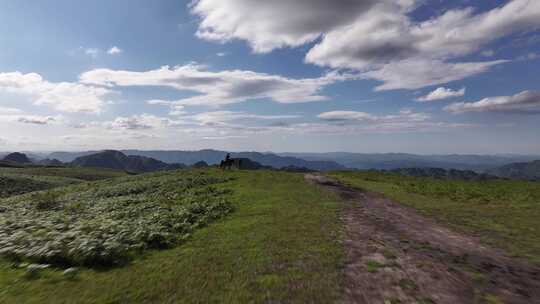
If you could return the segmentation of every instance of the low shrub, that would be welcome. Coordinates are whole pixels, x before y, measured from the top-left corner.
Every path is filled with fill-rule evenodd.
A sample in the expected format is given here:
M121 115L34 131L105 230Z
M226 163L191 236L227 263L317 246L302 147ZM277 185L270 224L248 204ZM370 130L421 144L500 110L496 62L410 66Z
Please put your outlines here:
M60 195L58 192L48 191L44 192L40 192L34 193L31 197L36 209L42 211L48 210L52 210L60 207L58 199Z

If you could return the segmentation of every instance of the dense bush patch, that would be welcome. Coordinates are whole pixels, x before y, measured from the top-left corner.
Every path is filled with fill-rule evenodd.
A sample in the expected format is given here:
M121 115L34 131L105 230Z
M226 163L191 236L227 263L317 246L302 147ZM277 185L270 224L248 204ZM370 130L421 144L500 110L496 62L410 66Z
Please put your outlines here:
M226 179L206 176L200 173L157 173L141 176L135 176L33 193L0 201L0 255L11 259L63 265L73 265L98 266L122 264L129 260L135 254L150 248L166 248L174 246L189 236L192 231L230 212L233 207L223 198L226 191L213 187Z
M4 176L0 176L0 198L3 198L15 195L17 195L29 192L42 190L47 189L52 187L51 184L43 181L38 181L28 178L21 178Z

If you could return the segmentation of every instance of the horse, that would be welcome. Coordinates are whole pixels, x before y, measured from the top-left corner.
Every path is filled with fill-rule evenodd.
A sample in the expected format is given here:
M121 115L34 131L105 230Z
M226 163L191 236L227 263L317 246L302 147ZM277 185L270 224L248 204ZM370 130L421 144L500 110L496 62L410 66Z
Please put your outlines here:
M231 159L221 161L220 166L221 169L224 170L230 170L234 168L239 169L241 168L242 161L241 159L237 159L229 158Z

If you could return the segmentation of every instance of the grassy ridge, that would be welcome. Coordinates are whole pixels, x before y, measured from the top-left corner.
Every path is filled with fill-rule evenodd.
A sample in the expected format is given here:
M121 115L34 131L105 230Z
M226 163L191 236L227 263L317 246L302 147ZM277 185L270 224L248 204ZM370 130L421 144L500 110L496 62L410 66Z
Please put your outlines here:
M536 263L540 263L540 183L533 182L498 180L474 182L470 181L442 180L427 178L418 178L389 173L383 173L370 171L360 172L335 172L330 175L345 183L355 187L382 193L395 200L415 208L422 213L436 218L454 228L480 236L484 242L506 250L512 254L528 258Z
M96 169L88 168L65 168L35 167L30 167L12 168L4 167L0 167L0 198L6 198L14 195L18 195L35 191L45 190L89 181L94 181L123 176L127 174L121 171Z
M277 172L222 172L215 170L203 171L215 177L234 178L217 187L232 190L227 199L234 205L235 211L224 219L205 228L197 230L187 242L173 249L148 252L125 266L104 271L87 269L82 271L75 280L66 279L56 270L45 270L39 279L31 280L25 279L23 270L15 268L9 262L0 262L0 303L42 303L54 300L55 303L119 303L164 302L187 303L292 302L296 303L317 302L335 302L341 295L340 284L343 253L338 241L340 234L340 225L338 220L339 198L304 182L302 175ZM180 171L173 174L186 174Z
M0 174L5 174L18 175L28 177L61 177L75 179L85 181L93 181L124 176L127 174L122 171L108 169L88 168L55 167L43 167L31 166L33 167L19 168L0 168Z
M43 181L38 179L28 178L17 176L12 176L0 175L0 198L4 198L25 193L53 188L55 185L48 181Z

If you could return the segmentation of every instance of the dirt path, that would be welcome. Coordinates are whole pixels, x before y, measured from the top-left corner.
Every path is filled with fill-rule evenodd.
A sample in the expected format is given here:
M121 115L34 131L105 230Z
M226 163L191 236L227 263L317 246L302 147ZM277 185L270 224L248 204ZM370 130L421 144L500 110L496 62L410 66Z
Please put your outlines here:
M352 189L342 185L326 176L315 174L307 174L306 179L338 193L347 203L343 216L346 227L346 302L351 303L379 303L383 304L408 303L435 303L439 304L482 303L496 304L501 303L540 303L540 268L507 257L501 251L481 245L477 239L454 232L418 214L414 210L392 201L379 194Z

